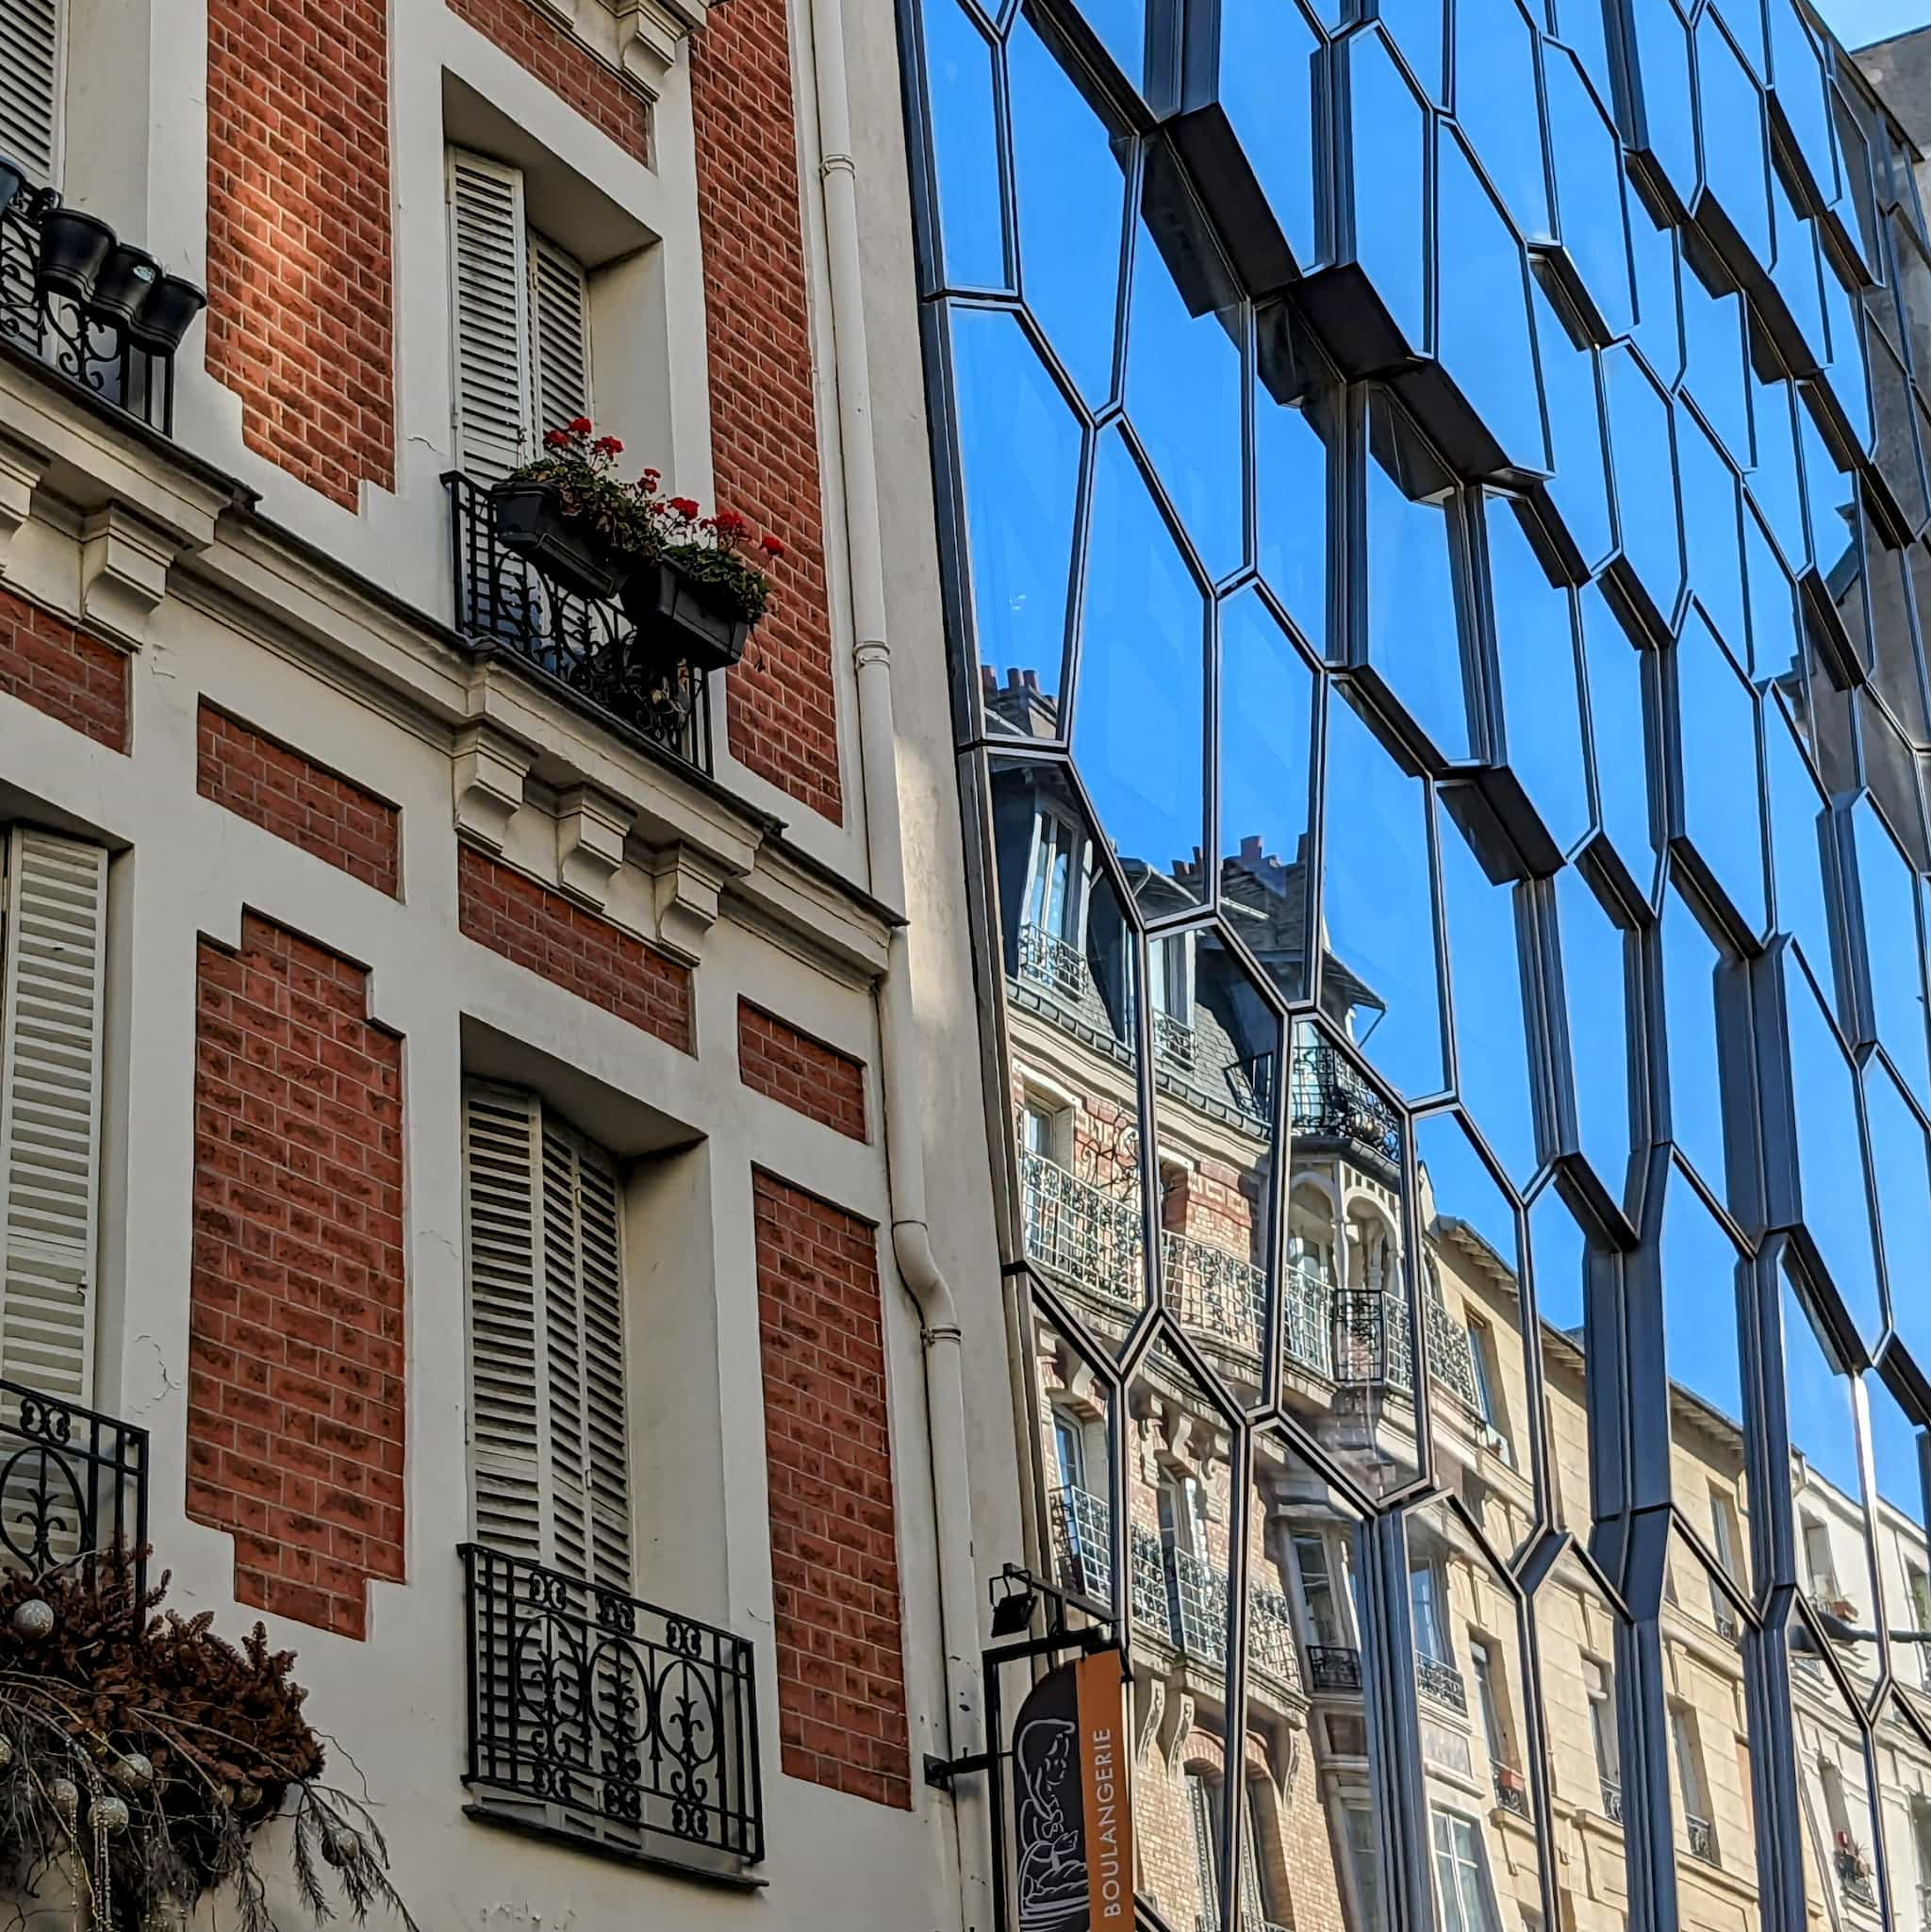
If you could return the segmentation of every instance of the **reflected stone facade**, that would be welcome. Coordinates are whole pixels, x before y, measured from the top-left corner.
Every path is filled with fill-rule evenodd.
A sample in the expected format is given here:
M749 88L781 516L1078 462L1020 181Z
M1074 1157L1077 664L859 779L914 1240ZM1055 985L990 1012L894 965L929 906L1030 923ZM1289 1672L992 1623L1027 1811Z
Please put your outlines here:
M1554 1932L1931 1925L1931 1548L1923 1527L1931 1333L1925 908L1931 253L1901 124L1799 1L1382 0L1378 10L1240 0L903 0L964 795L977 829L1011 1247L1036 1459L1036 1560L1127 1637L1142 1923L1176 1931Z

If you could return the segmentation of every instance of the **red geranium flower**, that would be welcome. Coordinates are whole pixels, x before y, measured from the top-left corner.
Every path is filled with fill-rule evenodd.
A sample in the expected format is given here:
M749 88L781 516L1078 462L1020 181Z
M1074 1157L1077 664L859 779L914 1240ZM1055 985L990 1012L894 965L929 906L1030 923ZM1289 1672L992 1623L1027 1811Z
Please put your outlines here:
M621 453L622 447L620 440L613 437L606 436L597 439L593 447L598 454L612 456Z
M781 541L772 535L767 534L760 539L762 548L766 554L774 559L783 558L785 553L784 548Z
M681 497L668 500L667 507L681 518L690 520L697 518L701 506L695 500Z
M593 424L588 417L579 416L568 425L570 432L577 435L589 435L593 428Z

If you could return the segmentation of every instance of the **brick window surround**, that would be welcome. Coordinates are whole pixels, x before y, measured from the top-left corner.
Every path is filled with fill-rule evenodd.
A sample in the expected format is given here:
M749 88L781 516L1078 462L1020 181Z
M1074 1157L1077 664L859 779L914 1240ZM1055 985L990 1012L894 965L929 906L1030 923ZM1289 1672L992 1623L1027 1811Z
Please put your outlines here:
M780 537L788 553L772 570L775 596L753 652L729 674L727 699L729 750L741 764L834 823L843 823L831 623L823 552L819 444L813 389L814 362L800 214L800 188L785 0L728 0L688 41L704 287L716 500Z
M752 1184L773 1575L782 1769L786 1775L897 1808L911 1805L910 1759L876 1227L765 1172L753 1170Z
M650 107L644 92L621 72L602 59L561 22L546 14L537 0L446 0L450 10L480 32L636 160L650 161Z
M203 701L198 711L197 789L205 797L392 897L399 896L400 816L396 807L337 773Z
M767 1011L740 997L738 1004L738 1054L740 1080L746 1085L815 1120L860 1142L867 1139L864 1062L799 1031Z
M395 487L394 339L388 107L388 5L385 0L207 0L208 221L206 355L209 373L240 397L245 446L353 513L364 480L388 491Z
M128 659L124 652L82 632L63 619L8 591L0 590L0 692L18 699L117 752L126 751L128 735Z
M685 1052L694 1052L690 972L619 928L475 847L463 845L458 859L458 920L465 935Z
M405 1380L402 1039L368 1017L366 969L252 914L244 916L239 951L204 938L198 948L187 1511L192 1520L233 1532L237 1601L358 1640L367 1636L367 1582L404 1578Z

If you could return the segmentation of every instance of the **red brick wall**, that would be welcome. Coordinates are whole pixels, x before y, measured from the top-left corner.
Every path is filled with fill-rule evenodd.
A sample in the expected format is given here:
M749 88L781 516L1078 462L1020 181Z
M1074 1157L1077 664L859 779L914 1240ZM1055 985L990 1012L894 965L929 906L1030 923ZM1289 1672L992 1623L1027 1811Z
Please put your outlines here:
M619 72L602 60L562 23L544 14L535 0L446 0L450 8L638 160L649 160L649 106L641 91Z
M693 1051L690 973L627 933L484 852L465 845L459 851L459 926L468 936L686 1052Z
M126 751L129 664L124 652L82 633L59 618L8 592L0 590L0 689L116 751Z
M208 0L208 166L207 363L213 375L241 397L247 447L353 511L361 481L394 488L393 342L387 0Z
M900 1808L911 1807L910 1759L899 1627L900 1608L875 1228L762 1171L753 1173L754 1216L774 1584L782 1768L789 1775Z
M191 1519L234 1532L237 1600L358 1640L366 1636L368 1579L404 1577L404 1295L401 1040L368 1018L365 969L250 914L239 953L204 939L198 953L188 1508Z
M399 813L393 805L202 701L199 707L197 784L200 794L391 896L399 896Z
M813 366L800 209L800 183L784 0L728 0L689 42L707 327L713 462L718 501L780 537L788 553L772 570L776 597L747 658L728 679L729 749L736 759L825 817L842 823L830 621L825 581Z
M738 1004L738 1050L740 1077L744 1084L850 1137L862 1141L867 1139L863 1063L794 1029L784 1020L741 998Z

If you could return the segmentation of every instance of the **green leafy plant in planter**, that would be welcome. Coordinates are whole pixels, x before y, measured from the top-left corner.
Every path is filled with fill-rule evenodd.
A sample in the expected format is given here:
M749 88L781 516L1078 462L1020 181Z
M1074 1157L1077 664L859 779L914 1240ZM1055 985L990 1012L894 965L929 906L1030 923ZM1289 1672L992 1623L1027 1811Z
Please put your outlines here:
M659 472L646 470L636 487L652 535L650 545L623 586L622 603L642 645L706 669L722 668L741 659L751 632L765 616L772 594L769 579L751 554L753 547L769 562L784 556L783 542L769 534L754 537L749 520L731 510L705 517L694 499L658 496Z
M578 594L599 600L613 596L637 558L657 545L657 532L637 486L619 480L613 471L622 445L615 437L596 437L591 420L580 417L543 435L543 453L491 487L496 532L503 547L526 558L543 576Z
M238 1932L278 1932L253 1844L269 1820L286 1817L295 1893L318 1923L344 1904L358 1923L380 1904L410 1932L416 1927L388 1876L388 1850L366 1803L323 1782L325 1748L302 1710L306 1693L289 1677L294 1653L272 1651L259 1623L239 1648L212 1633L212 1614L156 1613L170 1580L139 1593L129 1559L116 1553L40 1575L0 1575L0 1870L9 1890L40 1910L68 1906L74 1926L99 1932L178 1932L204 1896L227 1888Z

